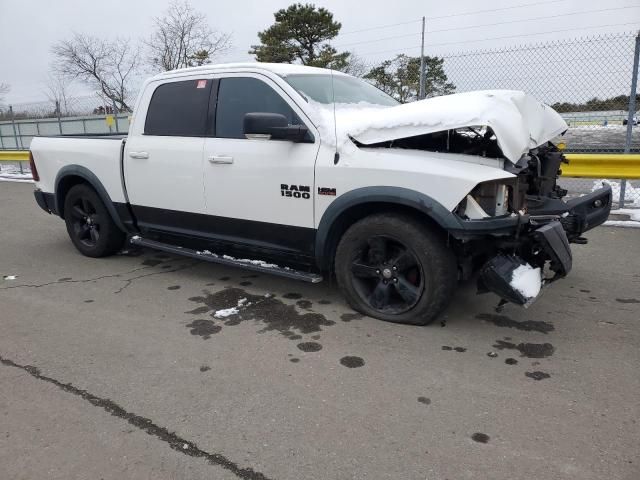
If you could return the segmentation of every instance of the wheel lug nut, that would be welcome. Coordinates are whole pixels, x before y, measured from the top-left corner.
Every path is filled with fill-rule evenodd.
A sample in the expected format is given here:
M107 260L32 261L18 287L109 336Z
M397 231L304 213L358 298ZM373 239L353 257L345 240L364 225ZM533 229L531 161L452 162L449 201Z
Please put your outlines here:
M397 283L398 282L398 278L396 277L393 279L394 283Z
M376 272L376 274L380 275L379 274L381 273L379 269L377 269Z
M393 266L392 269L395 271L397 271L397 266Z

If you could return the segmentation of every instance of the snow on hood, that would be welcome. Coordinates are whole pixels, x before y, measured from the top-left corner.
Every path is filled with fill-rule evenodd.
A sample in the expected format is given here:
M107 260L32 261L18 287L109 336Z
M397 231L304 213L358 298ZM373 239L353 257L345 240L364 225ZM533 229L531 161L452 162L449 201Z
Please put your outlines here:
M336 105L336 130L338 146L342 144L350 137L365 145L464 127L481 126L491 127L495 134L499 145L506 158L515 163L529 150L545 143L565 131L569 127L555 110L521 91L501 90L486 90L441 96L391 107L380 107L367 104L347 105ZM316 104L314 110L319 113L322 126L333 128L333 115L332 106ZM335 133L327 131L328 136L333 137Z

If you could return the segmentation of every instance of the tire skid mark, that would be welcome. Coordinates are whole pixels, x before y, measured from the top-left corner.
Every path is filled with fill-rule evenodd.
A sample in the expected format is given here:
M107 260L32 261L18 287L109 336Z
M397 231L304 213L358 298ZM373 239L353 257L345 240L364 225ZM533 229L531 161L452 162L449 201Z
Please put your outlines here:
M265 475L250 468L242 468L222 454L207 452L198 447L195 443L182 438L174 432L170 432L167 428L156 425L149 419L128 411L111 400L97 396L70 383L63 383L53 378L42 374L38 368L30 365L22 365L0 356L0 363L6 366L21 369L37 379L54 385L64 391L77 396L97 407L101 408L113 416L121 418L140 430L168 444L170 448L191 457L203 458L213 465L221 467L231 472L241 479L246 480L270 480Z

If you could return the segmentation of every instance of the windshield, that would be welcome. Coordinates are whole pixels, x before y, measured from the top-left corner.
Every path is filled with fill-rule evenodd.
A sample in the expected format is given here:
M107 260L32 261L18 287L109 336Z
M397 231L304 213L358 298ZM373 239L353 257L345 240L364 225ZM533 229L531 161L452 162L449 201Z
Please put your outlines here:
M311 74L304 74L300 75L291 75L284 77L289 84L306 98L324 104L330 104L334 102L348 104L365 103L384 106L394 106L400 104L396 100L367 82L354 77L342 75L333 75L333 81L331 74L323 75Z

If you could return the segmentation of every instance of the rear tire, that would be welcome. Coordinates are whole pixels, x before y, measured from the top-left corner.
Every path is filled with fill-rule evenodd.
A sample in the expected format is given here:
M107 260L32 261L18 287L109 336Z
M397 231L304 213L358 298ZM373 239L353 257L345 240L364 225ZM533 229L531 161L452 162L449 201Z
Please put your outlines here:
M445 245L444 240L426 225L410 216L382 213L372 215L353 224L342 237L337 248L335 260L335 272L340 289L353 309L368 316L391 322L418 325L426 325L432 322L449 303L457 282L457 263L453 252Z
M125 238L125 233L118 228L98 194L89 186L85 184L80 184L72 187L66 195L64 205L64 216L68 233L73 244L84 255L90 257L102 257L112 255L122 248Z

